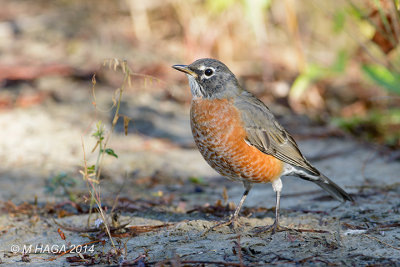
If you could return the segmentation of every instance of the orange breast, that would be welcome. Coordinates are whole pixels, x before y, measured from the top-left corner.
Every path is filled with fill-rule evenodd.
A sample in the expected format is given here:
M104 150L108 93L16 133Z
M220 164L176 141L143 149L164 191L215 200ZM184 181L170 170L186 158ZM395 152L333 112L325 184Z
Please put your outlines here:
M191 109L191 123L192 131L195 142L204 158L209 164L213 168L222 175L235 180L245 180L256 183L266 183L271 182L280 177L283 169L283 163L275 157L265 154L245 142L246 134L239 112L234 106L230 100L219 100L193 99Z

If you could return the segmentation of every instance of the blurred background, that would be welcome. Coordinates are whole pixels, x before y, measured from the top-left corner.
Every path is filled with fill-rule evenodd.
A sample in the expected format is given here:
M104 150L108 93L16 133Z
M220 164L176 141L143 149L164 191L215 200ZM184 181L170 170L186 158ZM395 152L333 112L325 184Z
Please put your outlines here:
M170 68L174 64L188 64L199 58L208 57L216 58L227 64L246 89L256 94L278 115L294 134L303 137L314 133L305 132L304 121L323 128L317 135L352 135L361 140L378 144L387 149L394 159L399 158L400 132L400 50L398 45L400 34L399 0L341 0L335 1L297 0L190 0L117 0L113 1L99 0L80 1L74 0L49 0L25 1L1 0L0 16L0 166L2 173L17 177L7 180L11 189L21 174L56 178L61 170L76 173L82 163L82 135L87 149L96 142L90 137L96 121L110 122L114 90L120 87L124 76L103 64L105 59L125 59L133 72L132 86L126 89L120 112L132 118L128 137L123 136L123 124L117 125L117 133L113 139L114 150L123 153L155 151L162 153L174 147L193 148L188 121L188 112L191 98L186 77ZM136 157L129 163L120 163L127 177L138 165ZM96 100L92 94L92 77L96 73ZM16 189L6 197L17 196L22 189ZM24 181L21 186L30 187Z
M95 190L97 203L112 220L112 226L154 224L177 222L172 231L120 240L118 247L129 247L129 259L140 259L138 253L150 254L145 260L158 261L170 258L180 266L179 257L237 262L243 253L245 262L295 264L377 265L398 263L399 224L400 120L400 23L399 0L85 0L0 0L0 239L1 263L28 261L30 255L10 254L12 244L57 244L60 239L60 227L52 219L69 226L89 227L90 193ZM205 239L198 234L233 211L243 192L243 186L220 176L208 166L195 147L190 129L189 114L191 96L186 76L170 67L175 64L188 64L203 56L221 60L235 73L241 85L262 99L295 138L304 154L315 166L341 186L356 199L356 204L350 203L340 206L315 185L299 179L285 178L282 206L283 225L329 230L329 234L319 237L314 234L287 234L263 240L247 234L236 243L227 227L222 234L212 234ZM242 212L251 227L273 223L274 192L269 184L255 186L245 203ZM67 244L85 244L88 238L103 239L102 231L95 237L80 229L67 233ZM108 252L102 264L121 264L122 254L114 253L114 261L110 261ZM49 264L64 266L69 257L58 257ZM112 133L112 123L118 105L120 117ZM48 261L36 254L32 259L43 264ZM85 263L92 264L99 257L95 253ZM98 140L108 141L106 148L96 145ZM73 258L82 265L82 255ZM122 87L122 100L118 101Z

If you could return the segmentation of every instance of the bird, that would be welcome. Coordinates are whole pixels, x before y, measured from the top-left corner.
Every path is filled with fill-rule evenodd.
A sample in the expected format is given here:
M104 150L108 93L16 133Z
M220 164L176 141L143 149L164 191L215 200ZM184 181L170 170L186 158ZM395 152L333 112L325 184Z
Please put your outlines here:
M315 183L330 194L334 198L342 202L353 201L353 198L340 187L323 174L304 157L294 139L277 120L268 107L260 100L251 93L241 87L236 77L224 63L215 59L207 58L201 58L188 65L173 65L172 68L185 73L188 79L192 97L190 112L190 121L193 138L200 152L207 163L221 175L233 181L238 181L243 183L245 190L234 212L228 221L223 223L235 226L237 222L241 208L254 183L271 183L276 195L275 218L274 223L269 226L261 227L257 232L268 231L279 231L287 229L280 226L279 215L280 200L282 188L281 177L290 175Z

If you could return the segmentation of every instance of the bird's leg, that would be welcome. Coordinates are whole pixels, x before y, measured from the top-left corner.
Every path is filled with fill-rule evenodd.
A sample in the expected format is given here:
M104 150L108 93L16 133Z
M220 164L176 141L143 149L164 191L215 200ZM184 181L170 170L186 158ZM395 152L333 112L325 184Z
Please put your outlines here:
M282 188L282 183L280 178L272 182L272 185L273 189L276 193L276 201L275 216L275 220L273 224L269 226L262 227L258 227L255 229L255 233L259 233L264 232L271 231L273 235L277 231L287 230L287 228L285 227L281 227L279 224L279 218L280 200L280 196Z
M322 233L329 233L329 231L323 230L308 229L294 228L290 228L281 226L279 222L280 196L282 188L282 184L280 178L272 183L273 188L276 193L276 201L275 216L275 220L273 224L269 226L256 227L253 231L253 233L258 233L267 232L271 231L271 234L274 234L275 232L284 231L305 232Z
M239 217L239 213L244 202L252 187L252 184L247 182L243 182L245 187L245 190L242 196L240 201L237 206L234 213L231 215L228 221L221 222L210 228L203 233L203 235L204 235L213 230L220 227L227 226L233 226L234 229L237 225L241 226L240 225L237 221Z
M245 191L242 196L240 201L237 206L233 215L231 215L229 220L230 224L232 224L236 223L239 217L239 214L243 204L252 186L252 184L250 183L244 183L245 189Z

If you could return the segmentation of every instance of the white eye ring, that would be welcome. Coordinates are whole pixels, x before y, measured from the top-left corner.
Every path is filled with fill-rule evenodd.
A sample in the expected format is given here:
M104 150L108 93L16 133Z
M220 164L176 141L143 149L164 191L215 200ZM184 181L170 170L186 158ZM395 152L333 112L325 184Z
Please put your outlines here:
M204 74L209 77L214 73L214 70L210 68L206 68L208 69L205 69Z

